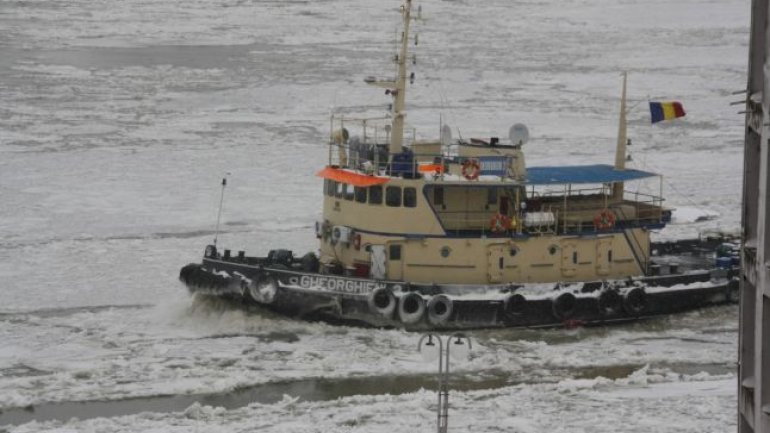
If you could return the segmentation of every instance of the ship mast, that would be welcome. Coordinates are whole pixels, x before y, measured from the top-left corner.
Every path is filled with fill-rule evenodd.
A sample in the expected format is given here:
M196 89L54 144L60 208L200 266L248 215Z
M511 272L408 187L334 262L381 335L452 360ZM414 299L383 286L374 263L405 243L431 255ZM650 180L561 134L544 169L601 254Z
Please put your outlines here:
M626 94L627 72L623 72L623 79L618 134L616 149L615 165L614 169L620 171L625 170L627 135L626 102ZM613 185L613 199L620 201L623 197L624 186L624 182L618 182Z
M403 142L404 120L406 115L405 106L405 102L407 75L407 64L409 33L409 29L411 18L411 10L412 0L408 0L401 6L401 10L403 21L403 28L400 51L397 56L398 69L395 90L395 96L394 100L391 139L390 141L389 152L393 154L402 152Z

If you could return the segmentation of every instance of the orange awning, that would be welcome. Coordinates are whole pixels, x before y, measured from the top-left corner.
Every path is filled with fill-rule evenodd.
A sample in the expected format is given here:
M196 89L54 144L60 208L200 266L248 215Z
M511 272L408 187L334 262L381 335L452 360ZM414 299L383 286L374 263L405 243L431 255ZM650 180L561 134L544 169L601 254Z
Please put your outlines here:
M389 178L366 175L356 173L346 170L331 167L327 167L315 174L320 177L360 187L366 187L383 184L389 181Z
M431 173L440 174L444 172L444 168L443 165L439 164L420 164L418 167L418 171L422 173Z

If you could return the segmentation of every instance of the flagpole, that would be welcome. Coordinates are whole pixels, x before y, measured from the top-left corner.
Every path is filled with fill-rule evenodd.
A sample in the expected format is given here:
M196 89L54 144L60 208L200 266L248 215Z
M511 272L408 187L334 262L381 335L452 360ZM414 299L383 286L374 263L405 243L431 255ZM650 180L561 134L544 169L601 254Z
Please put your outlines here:
M224 193L227 182L225 175L222 179L221 187L222 185L221 192L220 201L217 219L215 230L215 235L213 243L216 248L218 235L221 216L223 205Z

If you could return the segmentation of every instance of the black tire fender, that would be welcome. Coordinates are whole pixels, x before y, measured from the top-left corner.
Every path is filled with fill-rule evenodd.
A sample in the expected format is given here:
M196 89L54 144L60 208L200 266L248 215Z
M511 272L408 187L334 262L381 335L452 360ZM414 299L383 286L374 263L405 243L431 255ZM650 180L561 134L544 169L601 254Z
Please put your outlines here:
M453 313L453 301L446 294L439 294L431 298L427 305L428 319L433 324L442 324L449 321Z
M626 292L623 298L623 307L626 312L631 315L638 315L644 312L647 308L648 301L647 299L647 295L643 288L639 287L636 287Z
M268 305L272 304L277 296L279 286L277 280L270 277L260 279L254 279L248 288L247 292L250 299L257 303Z
M552 311L555 318L562 320L566 320L571 318L575 312L577 305L577 300L573 293L565 292L556 297L552 302Z
M422 320L426 310L425 301L420 294L413 292L409 292L400 296L398 306L399 319L406 324L413 324Z
M511 318L516 318L521 316L525 314L527 306L527 300L524 295L515 293L505 298L503 306L503 310L506 317Z
M391 290L383 287L375 288L368 298L368 305L371 312L389 318L391 318L397 307L398 302L395 296Z
M617 291L613 289L604 289L597 299L597 303L600 314L604 316L613 315L619 313L623 307L623 299Z

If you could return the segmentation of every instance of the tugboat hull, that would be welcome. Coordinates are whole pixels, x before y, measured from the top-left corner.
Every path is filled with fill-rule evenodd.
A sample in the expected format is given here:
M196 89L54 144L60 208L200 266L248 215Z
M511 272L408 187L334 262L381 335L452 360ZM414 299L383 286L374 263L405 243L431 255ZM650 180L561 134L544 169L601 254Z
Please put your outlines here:
M191 293L207 296L227 297L247 304L256 304L290 317L366 326L403 328L409 330L454 330L480 328L573 326L614 323L685 311L707 306L737 302L738 282L736 269L721 269L690 271L682 274L641 277L622 280L561 284L433 285L322 274L293 268L283 264L265 263L263 259L246 260L228 259L204 257L202 264L191 264L181 268L180 277Z

